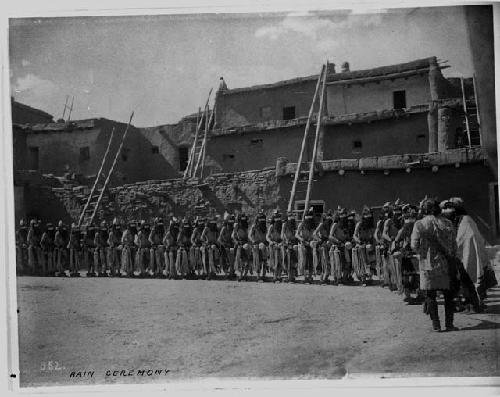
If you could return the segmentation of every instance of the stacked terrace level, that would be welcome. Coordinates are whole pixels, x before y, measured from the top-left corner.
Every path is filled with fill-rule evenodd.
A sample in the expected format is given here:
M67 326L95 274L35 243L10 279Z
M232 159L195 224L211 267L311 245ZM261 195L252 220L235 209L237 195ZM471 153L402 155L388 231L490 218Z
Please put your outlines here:
M440 71L448 66L439 64L435 56L411 62L365 70L335 73L335 65L330 65L327 77L326 98L327 117L321 130L317 160L327 160L389 155L403 153L419 153L443 151L470 145L464 123L463 93L460 80L446 79ZM216 125L207 149L209 156L220 171L241 171L272 166L278 157L285 157L291 160L298 158L303 132L318 76L314 75L269 84L218 91L216 98ZM465 79L467 101L475 101L472 79ZM307 157L312 155L312 142L308 142Z

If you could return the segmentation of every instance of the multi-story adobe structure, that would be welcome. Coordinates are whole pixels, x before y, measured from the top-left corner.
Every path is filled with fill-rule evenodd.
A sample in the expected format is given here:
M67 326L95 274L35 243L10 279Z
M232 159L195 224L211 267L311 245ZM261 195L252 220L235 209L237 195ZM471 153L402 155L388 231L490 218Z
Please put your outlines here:
M318 209L335 208L339 205L360 210L364 204L376 206L399 197L402 201L415 202L427 194L441 197L462 196L485 235L492 239L498 236L497 188L495 170L484 165L487 157L481 147L482 139L470 117L468 132L464 102L476 113L473 79L446 79L441 72L446 66L432 57L406 63L350 72L345 64L341 73L335 73L333 64L327 73L326 108L319 139L317 171L312 192L313 205ZM132 129L126 139L114 176L111 205L99 215L106 218L120 214L126 201L128 212L136 205L141 209L139 216L172 211L189 214L196 209L212 207L219 211L226 209L251 212L259 209L286 208L309 109L318 77L315 75L253 87L218 90L215 102L215 124L209 136L205 169L206 180L219 181L210 188L210 182L199 185L202 193L191 191L198 182L190 180L183 191L182 180L162 186L161 180L181 178L196 126L196 115L188 116L175 125ZM89 176L96 174L113 128L121 134L126 126L102 118L69 123L15 124L13 130L25 132L28 153L33 153L25 166L56 175L71 171ZM133 204L122 196L134 191L130 184L142 180L155 187L151 192L135 194ZM74 219L84 194L75 199L66 191L63 206ZM253 181L245 176L252 169L266 174ZM305 192L299 190L294 207L300 210ZM246 188L238 192L233 180L244 180ZM311 157L312 140L307 146L306 160ZM189 190L189 199L178 201ZM230 174L220 179L219 173Z
M445 79L440 70L448 66L439 65L436 57L401 64L350 72L346 66L341 73L334 73L335 65L331 67L327 76L326 101L326 116L319 140L318 160L346 159L409 153L437 152L468 145L464 123L463 98L460 79ZM216 99L216 128L207 147L212 167L220 171L230 172L274 166L277 157L284 157L293 162L298 158L306 122L318 76L309 76L265 85L218 91ZM474 100L472 78L464 81L466 99ZM480 135L472 133L471 145L480 145ZM312 135L308 147L308 156L312 153Z

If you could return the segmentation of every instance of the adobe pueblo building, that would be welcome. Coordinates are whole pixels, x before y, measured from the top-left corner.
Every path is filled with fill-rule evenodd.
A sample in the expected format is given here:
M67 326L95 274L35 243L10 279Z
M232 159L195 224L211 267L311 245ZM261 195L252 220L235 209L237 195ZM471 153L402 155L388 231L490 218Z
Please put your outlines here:
M104 119L96 119L57 123L14 120L16 219L37 217L53 220L78 221L106 152L119 152L108 189L104 193L96 218L110 220L116 217L138 219L170 215L191 215L202 212L244 211L252 214L261 209L287 208L306 126L319 74L252 87L228 89L224 82L215 95L214 109L184 117L178 124L146 128L131 127L121 146L119 139L127 125ZM347 62L337 74L333 63L328 66L325 81L325 99L315 154L314 180L311 192L311 205L319 210L334 209L339 205L359 211L365 205L376 207L395 198L414 203L426 195L444 198L460 195L484 234L492 243L499 235L497 200L498 196L496 168L490 160L495 131L485 131L480 124L482 113L476 97L476 81L472 78L445 78L441 70L448 67L433 57L406 63L350 72ZM315 136L311 134L305 142L303 162L312 161ZM304 207L305 189L298 185L292 205L298 211ZM201 143L205 147L199 173L191 173ZM311 128L316 128L317 117L311 117Z

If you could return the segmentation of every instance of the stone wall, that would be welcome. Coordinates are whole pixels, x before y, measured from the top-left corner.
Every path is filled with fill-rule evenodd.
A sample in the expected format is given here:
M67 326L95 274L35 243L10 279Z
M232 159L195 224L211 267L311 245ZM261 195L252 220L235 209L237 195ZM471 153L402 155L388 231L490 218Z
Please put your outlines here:
M166 217L172 214L193 217L200 214L208 215L214 213L222 214L225 210L236 211L243 211L252 215L262 208L270 213L275 207L280 198L275 169L267 169L253 172L245 172L237 174L221 174L213 175L202 182L194 180L187 182L181 179L163 180L153 180L111 188L104 196L103 200L98 212L96 221L106 220L110 221L115 217L123 220L142 219L150 220L158 216ZM86 200L88 188L83 186L68 187L62 188L51 188L56 202L60 202L65 208L68 214L73 220L77 220Z

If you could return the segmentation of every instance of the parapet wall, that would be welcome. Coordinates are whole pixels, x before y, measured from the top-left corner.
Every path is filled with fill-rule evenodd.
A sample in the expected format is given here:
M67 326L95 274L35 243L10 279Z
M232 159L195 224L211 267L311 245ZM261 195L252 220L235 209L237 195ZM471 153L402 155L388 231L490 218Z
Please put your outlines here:
M482 162L486 161L486 156L479 146L448 150L441 152L410 154L380 156L374 157L367 157L356 159L343 159L323 161L317 163L317 168L318 172L336 171L370 171L377 170L382 171L398 169L406 170L410 171L414 168L441 166L452 165L458 167L463 164ZM297 163L289 163L284 159L280 159L277 164L277 175L280 176L293 173L297 170Z

